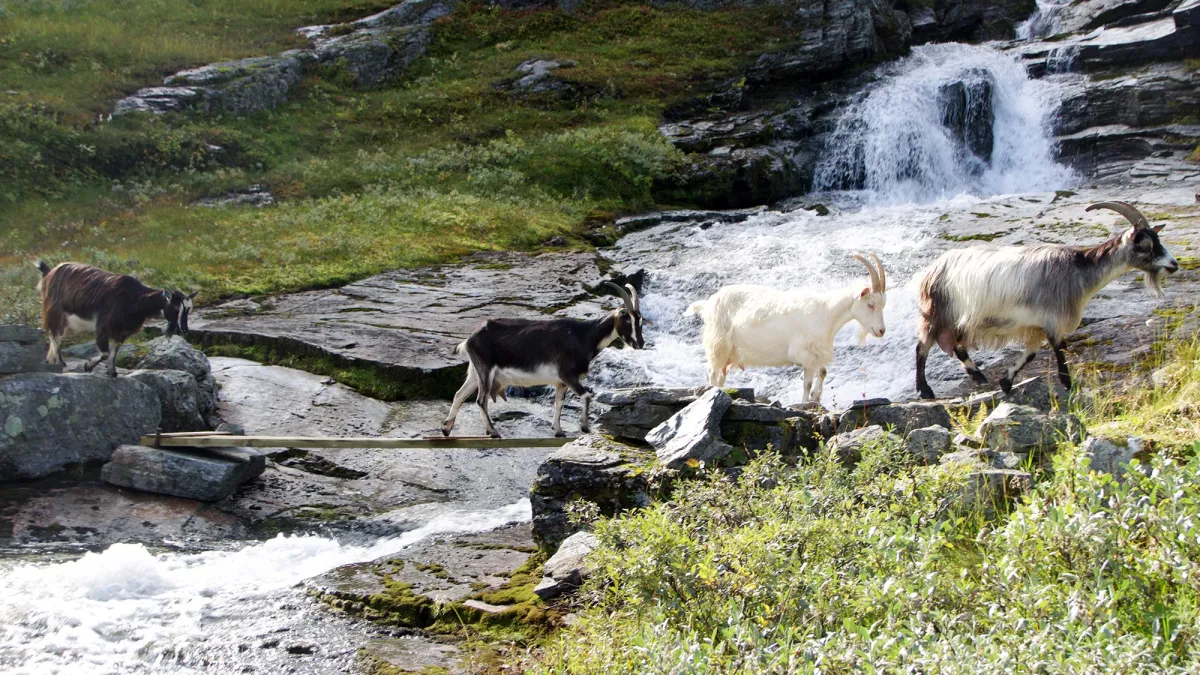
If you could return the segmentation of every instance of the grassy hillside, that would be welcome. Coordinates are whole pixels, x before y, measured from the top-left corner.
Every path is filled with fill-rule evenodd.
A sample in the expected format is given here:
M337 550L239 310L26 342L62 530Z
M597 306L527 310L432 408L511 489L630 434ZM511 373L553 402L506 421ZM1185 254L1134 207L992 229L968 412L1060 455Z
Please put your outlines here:
M92 3L10 3L0 16L1 29L16 36L0 50L0 70L12 74L21 89L0 105L0 224L0 319L31 317L33 274L22 267L29 255L86 261L144 276L150 283L201 289L204 299L334 284L389 268L448 260L474 250L535 247L554 235L579 232L589 218L652 206L651 183L669 176L681 156L655 130L662 110L672 102L696 96L727 80L762 52L787 46L789 34L773 8L743 8L714 12L614 4L591 4L572 15L556 11L510 12L467 3L437 24L434 44L401 83L370 92L352 90L335 68L308 79L290 103L276 111L239 117L198 115L132 116L94 123L91 114L109 108L117 94L159 81L164 72L212 60L271 51L293 44L290 27L363 13L378 6L324 1L192 4L164 0L150 3L119 3L112 14ZM515 96L496 85L515 77L514 67L535 56L574 60L577 66L559 71L575 92L571 95ZM274 208L194 208L191 201L253 183L267 183L282 202ZM124 21L133 27L129 41L101 39ZM29 54L56 54L46 62Z
M1036 489L1008 511L992 517L983 508L947 509L962 479L929 467L914 466L904 451L876 446L853 470L842 466L830 452L792 471L773 459L760 460L735 483L720 475L682 487L672 501L593 526L603 544L593 560L599 570L582 599L580 621L551 641L540 655L519 667L542 673L852 673L873 672L1022 673L1197 672L1200 665L1200 437L1200 349L1195 342L1170 346L1164 362L1168 380L1153 392L1136 390L1130 396L1101 394L1097 405L1079 410L1095 433L1136 432L1157 445L1154 457L1120 481L1093 471L1075 447L1062 446L1050 467L1035 471Z

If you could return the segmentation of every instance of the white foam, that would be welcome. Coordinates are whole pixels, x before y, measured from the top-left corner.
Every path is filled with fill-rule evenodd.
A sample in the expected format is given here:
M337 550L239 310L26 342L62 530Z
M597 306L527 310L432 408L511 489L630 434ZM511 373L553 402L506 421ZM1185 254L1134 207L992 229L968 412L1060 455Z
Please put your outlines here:
M417 529L364 546L347 546L325 536L281 536L234 551L214 551L197 554L153 554L142 545L116 544L101 553L88 553L76 561L48 565L20 564L8 569L0 581L0 668L5 672L39 674L55 673L180 672L213 672L204 655L213 637L225 642L255 635L278 623L280 597L303 603L307 602L293 587L303 580L342 565L375 559L437 534L487 531L512 522L525 522L531 518L530 503L525 500L491 511L460 511L441 514Z

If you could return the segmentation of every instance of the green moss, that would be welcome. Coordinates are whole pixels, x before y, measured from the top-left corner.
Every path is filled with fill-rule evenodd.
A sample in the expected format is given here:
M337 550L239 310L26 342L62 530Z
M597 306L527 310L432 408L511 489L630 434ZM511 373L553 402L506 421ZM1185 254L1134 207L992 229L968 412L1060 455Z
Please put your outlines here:
M214 337L205 335L198 344L207 355L241 358L265 364L284 366L326 376L367 396L383 401L414 400L433 398L451 398L465 376L465 367L440 369L426 372L419 369L389 368L361 362L354 362L327 354L301 351L302 346L281 342L273 345L253 344L214 343Z
M1182 269L1191 271L1193 270L1200 269L1200 259L1192 256L1177 256L1177 261Z
M437 563L418 563L415 567L419 570L427 573L437 578L445 580L451 579L450 575L443 566Z
M995 218L995 215L981 212L974 212L971 214L977 218Z
M967 235L954 235L947 233L941 233L941 238L948 241L958 242L979 241L990 242L1005 236L1013 232L1015 230L1005 230L991 233L982 233Z

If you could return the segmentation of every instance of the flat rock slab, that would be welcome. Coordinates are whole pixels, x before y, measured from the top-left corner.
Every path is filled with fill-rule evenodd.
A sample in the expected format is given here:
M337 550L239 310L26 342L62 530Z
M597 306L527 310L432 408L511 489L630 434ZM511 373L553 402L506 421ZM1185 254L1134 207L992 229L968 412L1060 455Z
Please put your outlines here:
M340 288L274 296L256 302L240 301L193 313L190 336L204 343L218 342L275 346L284 350L322 353L352 362L378 366L400 374L420 375L445 369L465 370L464 360L452 353L452 348L488 318L506 317L543 318L552 312L574 317L599 314L599 302L583 302L592 297L587 289L602 281L595 254L570 252L535 255L509 253L476 255L464 264L387 272ZM604 299L605 306L616 307L620 300ZM447 382L451 394L462 382Z
M113 485L202 501L218 501L229 496L243 483L260 475L265 467L265 457L255 451L239 448L208 450L182 450L126 445L116 449L110 462L104 465L101 475L102 479Z

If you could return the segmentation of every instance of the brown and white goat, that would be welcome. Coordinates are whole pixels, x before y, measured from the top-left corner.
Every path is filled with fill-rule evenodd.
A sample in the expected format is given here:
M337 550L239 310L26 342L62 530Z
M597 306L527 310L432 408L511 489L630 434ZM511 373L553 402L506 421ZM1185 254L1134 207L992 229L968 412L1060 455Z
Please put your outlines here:
M1002 247L983 245L947 251L924 271L919 283L919 312L916 357L916 386L922 398L935 398L925 376L926 359L933 343L957 357L975 382L986 383L987 379L971 359L966 349L979 347L997 349L1013 344L1024 344L1025 352L999 383L1007 393L1017 373L1034 358L1045 341L1053 349L1061 382L1069 389L1071 380L1063 349L1065 338L1079 327L1086 304L1101 289L1121 275L1135 268L1144 272L1147 289L1162 297L1159 276L1177 271L1178 263L1163 247L1157 234L1163 226L1150 227L1145 217L1131 204L1116 201L1091 204L1086 210L1113 209L1132 223L1132 228L1094 247L1083 247L1049 244Z
M43 275L38 285L42 303L42 326L49 336L50 346L46 360L52 363L64 363L60 351L60 339L68 332L94 331L100 353L84 366L89 373L107 355L109 376L116 377L116 355L122 343L139 330L147 319L160 313L167 322L166 336L186 335L195 292L189 295L177 290L164 290L147 287L134 276L109 272L96 267L77 263L62 263L52 269L39 259L35 265Z

